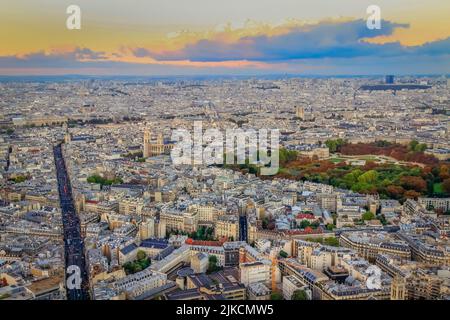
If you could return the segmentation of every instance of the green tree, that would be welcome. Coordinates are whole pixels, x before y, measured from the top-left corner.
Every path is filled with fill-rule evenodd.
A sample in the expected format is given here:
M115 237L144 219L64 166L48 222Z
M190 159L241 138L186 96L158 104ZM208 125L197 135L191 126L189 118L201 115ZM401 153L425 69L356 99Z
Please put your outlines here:
M270 297L271 300L283 300L283 296L279 293L277 292L273 292Z
M417 140L414 140L410 141L410 142L408 147L410 151L416 151L416 148L418 145L419 144Z
M349 188L355 184L357 183L359 176L363 173L360 169L356 169L352 171L344 176L343 179L347 186Z
M210 255L209 258L208 268L207 272L210 273L217 271L219 269L217 264L218 260L216 256L214 255Z
M21 175L22 176L18 176L11 180L15 181L13 182L16 183L21 183L27 180L27 178L26 177Z
M302 220L300 224L300 228L303 229L304 229L309 226L310 226L310 222L307 220Z
M427 145L424 143L420 144L417 140L412 140L409 145L409 150L415 152L423 152L427 149Z
M126 274L130 274L134 273L134 266L132 262L127 262L123 265L124 271L125 269Z
M340 149L345 143L346 142L342 139L338 139L334 140L327 140L325 143L325 145L330 149L328 150L332 153L336 153L334 152L340 151Z
M308 300L308 296L306 292L307 291L301 290L296 290L292 295L291 299L294 300Z
M327 237L329 238L324 238L323 242L324 242L325 245L337 247L339 246L339 240L335 237Z
M335 140L327 140L325 143L325 145L330 149L328 150L332 153L335 153L337 149L337 145Z
M281 258L282 257L283 258L287 258L288 257L288 253L284 252L286 251L281 250L279 254Z
M380 214L378 217L378 219L383 225L387 225L388 223L386 219L384 214Z
M137 253L137 260L143 260L147 258L147 255L145 251L141 250L140 249Z
M358 177L358 182L362 183L371 184L377 181L378 175L377 171L373 170L370 170L362 174Z
M416 148L416 151L419 152L423 152L427 149L427 145L425 143L421 143L423 144L419 144Z
M371 220L375 219L375 215L371 212L370 211L366 211L362 216L362 220L367 221L367 220Z
M135 263L134 266L134 273L142 271L143 269L141 265L137 263Z
M285 148L281 148L280 150L279 148L279 161L281 164L285 164L289 162L293 161L297 159L297 151L284 149Z
M268 217L264 217L262 220L262 227L263 229L267 229L268 227L269 219Z
M315 221L309 225L314 229L317 229L320 225L321 224L317 221Z
M116 178L109 180L110 179L106 179L98 175L93 175L87 178L87 180L88 183L94 183L102 185L108 185L119 184L123 183L123 180L120 178Z

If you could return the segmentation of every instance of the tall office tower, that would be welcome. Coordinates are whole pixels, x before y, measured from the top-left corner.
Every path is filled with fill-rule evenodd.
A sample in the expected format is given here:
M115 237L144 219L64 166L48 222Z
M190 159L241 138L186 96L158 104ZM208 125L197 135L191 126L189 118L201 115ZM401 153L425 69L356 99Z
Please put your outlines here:
M394 75L387 75L385 80L386 84L394 84Z

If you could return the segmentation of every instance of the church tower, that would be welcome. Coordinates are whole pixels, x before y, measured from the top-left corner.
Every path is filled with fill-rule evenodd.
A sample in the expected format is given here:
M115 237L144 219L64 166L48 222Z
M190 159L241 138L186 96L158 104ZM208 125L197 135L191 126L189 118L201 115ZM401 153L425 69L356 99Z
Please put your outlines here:
M298 118L302 120L306 119L305 118L304 107L298 106L295 107L296 118Z
M395 276L392 281L391 286L391 300L406 300L407 298L407 291L406 286L405 279L399 276Z
M144 131L143 148L143 157L146 158L150 156L150 151L151 137L151 133L149 129L145 129Z

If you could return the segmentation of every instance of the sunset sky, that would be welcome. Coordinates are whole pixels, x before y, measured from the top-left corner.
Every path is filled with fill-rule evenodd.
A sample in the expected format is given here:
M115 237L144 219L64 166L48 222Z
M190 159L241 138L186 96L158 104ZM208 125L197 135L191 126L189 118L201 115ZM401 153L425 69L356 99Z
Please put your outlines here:
M450 0L225 0L2 0L0 14L0 75L28 74L157 75L229 74L273 74L282 73L312 75L361 74L437 74L450 73ZM366 8L373 3L380 7L383 21L381 30L369 30L366 26ZM66 25L66 9L71 3L81 7L81 30L67 30Z

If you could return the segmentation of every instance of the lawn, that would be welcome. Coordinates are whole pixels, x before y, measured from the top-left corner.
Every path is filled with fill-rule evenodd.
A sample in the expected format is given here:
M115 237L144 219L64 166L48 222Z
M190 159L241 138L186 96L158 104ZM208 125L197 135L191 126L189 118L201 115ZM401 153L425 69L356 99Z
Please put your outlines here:
M339 163L345 161L345 159L339 158L332 158L328 160L334 163Z
M378 157L377 156L369 155L364 155L360 157L358 157L362 160L370 161L374 161L378 159Z

